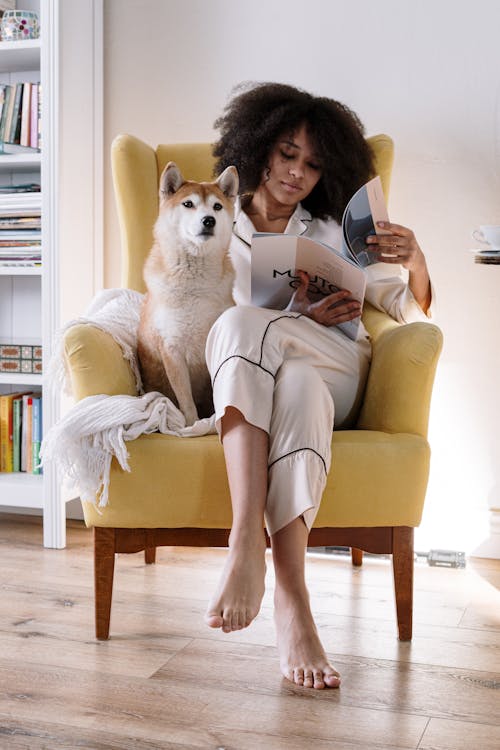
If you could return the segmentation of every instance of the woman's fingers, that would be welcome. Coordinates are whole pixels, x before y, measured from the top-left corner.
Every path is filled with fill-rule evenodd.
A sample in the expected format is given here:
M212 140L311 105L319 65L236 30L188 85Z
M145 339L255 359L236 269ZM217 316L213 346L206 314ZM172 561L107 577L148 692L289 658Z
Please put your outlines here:
M315 303L311 304L309 309L311 317L317 322L330 326L353 319L361 315L361 307L360 303L350 297L350 292L346 290L342 290L332 294Z
M408 228L398 224L387 222L379 222L378 226L383 230L384 234L371 235L366 238L366 241L369 251L374 253L379 261L387 263L399 264L410 270L418 269L422 264L423 254L412 230Z

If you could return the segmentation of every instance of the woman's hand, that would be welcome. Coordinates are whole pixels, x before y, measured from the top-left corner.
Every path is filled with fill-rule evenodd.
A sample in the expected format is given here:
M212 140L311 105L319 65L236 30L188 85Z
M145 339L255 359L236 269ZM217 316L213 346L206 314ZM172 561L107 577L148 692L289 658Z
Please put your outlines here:
M384 234L368 236L366 240L370 252L375 254L378 261L386 263L399 264L409 271L409 287L422 310L427 313L431 303L431 286L425 257L415 237L413 231L401 225L387 222L378 222L378 226L384 230Z
M356 318L361 315L361 307L360 303L350 298L350 291L342 290L331 294L316 302L312 302L307 295L309 283L309 275L305 272L298 269L297 274L300 278L300 285L295 292L286 310L300 313L325 326L333 326Z
M378 222L378 226L384 230L384 234L371 235L366 238L370 253L374 253L378 261L387 263L400 264L411 272L418 272L426 268L426 264L425 257L418 243L412 230L400 225L386 222Z

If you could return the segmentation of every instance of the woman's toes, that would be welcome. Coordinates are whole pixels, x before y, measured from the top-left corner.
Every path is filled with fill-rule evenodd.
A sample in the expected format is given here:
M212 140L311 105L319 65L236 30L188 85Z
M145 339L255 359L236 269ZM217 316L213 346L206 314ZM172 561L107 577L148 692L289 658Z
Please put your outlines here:
M322 670L315 670L314 673L314 680L313 687L316 689L323 689L325 686L324 678Z
M205 621L208 626L214 628L221 628L223 625L223 618L218 614L214 612L208 612L205 616Z
M297 668L295 669L294 670L294 676L293 678L295 683L302 686L304 683L304 670L301 668Z
M313 673L311 670L304 670L304 679L303 686L309 688L313 687L314 682Z
M340 686L341 679L339 673L332 669L325 669L323 678L325 685L332 688L336 688Z

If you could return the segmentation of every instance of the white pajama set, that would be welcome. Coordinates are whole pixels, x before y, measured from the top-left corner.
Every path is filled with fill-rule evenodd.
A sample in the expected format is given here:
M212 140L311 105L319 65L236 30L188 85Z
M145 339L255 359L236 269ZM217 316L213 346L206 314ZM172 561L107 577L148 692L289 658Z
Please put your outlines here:
M221 315L209 333L206 350L208 368L211 374L217 428L220 434L220 422L228 406L238 409L248 422L269 433L268 495L265 511L265 520L269 534L273 534L301 515L309 530L317 514L331 461L332 428L347 426L357 410L364 389L371 356L371 346L368 334L361 322L357 340L353 341L335 327L325 327L298 313L250 306L250 243L255 228L237 201L230 252L236 276L233 294L236 305ZM377 263L367 268L366 299L377 308L384 310L401 323L428 319L410 292L399 265ZM341 228L336 222L314 219L299 203L287 226L285 233L307 236L341 249Z

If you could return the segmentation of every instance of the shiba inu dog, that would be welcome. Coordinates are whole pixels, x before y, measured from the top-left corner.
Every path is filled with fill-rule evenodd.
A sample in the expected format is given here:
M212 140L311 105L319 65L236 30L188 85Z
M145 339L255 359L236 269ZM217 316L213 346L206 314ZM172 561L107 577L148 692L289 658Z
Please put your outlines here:
M238 175L235 167L229 167L213 182L198 183L184 180L176 163L169 162L161 175L159 215L154 228L154 244L144 265L144 278L147 289L138 330L138 357L145 391L158 391L169 397L180 409L188 425L213 413L210 377L205 362L205 345L209 330L221 313L234 304L232 293L234 273L229 254L235 200L238 189Z

